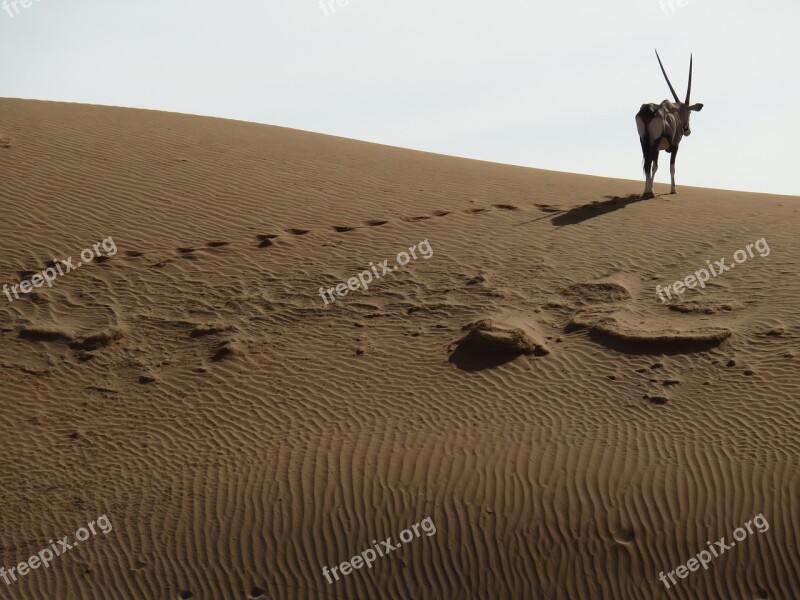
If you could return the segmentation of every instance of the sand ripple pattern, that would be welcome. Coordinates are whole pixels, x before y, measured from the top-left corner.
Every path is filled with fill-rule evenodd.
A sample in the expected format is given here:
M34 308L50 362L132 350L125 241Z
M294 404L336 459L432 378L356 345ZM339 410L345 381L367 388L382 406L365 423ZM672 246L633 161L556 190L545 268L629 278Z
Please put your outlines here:
M154 112L0 99L3 185L0 189L0 284L112 234L121 251L13 304L0 304L0 428L0 564L9 567L105 511L115 528L0 591L9 598L114 600L304 598L490 599L795 599L800 597L800 530L798 298L798 199L684 188L680 197L641 202L627 195L641 184L473 162L258 125ZM499 314L535 323L550 352L475 371L459 370L447 358L464 325ZM660 304L653 291L764 235L773 253L737 268L674 308ZM657 578L760 512L771 525L668 593ZM336 283L427 238L435 253L326 307L316 290ZM420 539L329 586L320 572L429 515L438 534ZM613 331L637 342L656 332L723 328L731 333L710 348L681 347L662 353L635 345L615 346L591 332L593 322L623 324Z

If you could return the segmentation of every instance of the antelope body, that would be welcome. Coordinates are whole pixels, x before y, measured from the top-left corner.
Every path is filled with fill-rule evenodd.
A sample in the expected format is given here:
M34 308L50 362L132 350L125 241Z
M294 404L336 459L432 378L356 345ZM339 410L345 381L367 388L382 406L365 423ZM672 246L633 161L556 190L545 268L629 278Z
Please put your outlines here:
M671 194L676 194L675 179L675 162L681 140L692 133L689 124L691 111L699 111L704 107L701 103L690 105L693 59L691 58L687 93L685 102L680 102L668 77L657 51L656 53L660 66L675 101L664 100L661 104L643 104L635 117L644 159L644 170L646 182L644 198L653 198L653 181L658 168L658 157L661 149L671 154L670 168L671 174Z

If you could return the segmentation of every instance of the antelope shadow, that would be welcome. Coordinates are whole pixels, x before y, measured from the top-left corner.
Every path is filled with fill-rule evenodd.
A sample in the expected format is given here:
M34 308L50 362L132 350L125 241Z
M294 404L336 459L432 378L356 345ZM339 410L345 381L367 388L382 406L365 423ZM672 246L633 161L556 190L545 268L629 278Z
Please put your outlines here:
M604 196L608 199L604 201L596 201L580 206L571 209L553 217L551 221L553 225L558 227L562 226L578 224L593 218L607 214L624 208L636 202L648 199L638 193L622 197L618 196Z

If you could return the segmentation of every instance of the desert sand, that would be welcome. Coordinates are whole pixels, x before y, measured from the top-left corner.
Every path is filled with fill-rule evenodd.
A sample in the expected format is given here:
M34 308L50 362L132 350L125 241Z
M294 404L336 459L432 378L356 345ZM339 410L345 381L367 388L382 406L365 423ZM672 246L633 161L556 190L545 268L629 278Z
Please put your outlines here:
M0 565L8 569L103 514L114 527L0 588L0 598L48 600L321 598L394 599L800 599L800 440L799 198L679 186L679 196L667 195L668 168L661 168L653 200L640 200L643 181L615 180L466 160L252 123L131 109L0 99L0 284L12 285L111 236L118 250L12 301L0 295ZM437 530L330 584L321 571L430 516ZM771 250L664 304L654 292L763 237ZM325 305L319 293L427 239L433 254ZM759 513L770 523L669 589L658 579ZM631 122L631 161L641 160Z

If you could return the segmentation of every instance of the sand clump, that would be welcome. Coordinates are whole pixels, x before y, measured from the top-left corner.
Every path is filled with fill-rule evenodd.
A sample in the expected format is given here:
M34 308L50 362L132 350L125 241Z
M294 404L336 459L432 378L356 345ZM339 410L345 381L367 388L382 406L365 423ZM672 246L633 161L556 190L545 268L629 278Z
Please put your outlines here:
M502 364L523 355L545 356L551 352L544 342L541 333L531 323L518 319L496 319L489 318L465 325L462 330L468 332L451 345L450 361L465 369L488 368Z
M732 335L732 329L724 326L701 323L693 324L686 322L673 323L663 320L653 323L643 319L614 312L613 309L591 309L577 312L571 319L567 330L588 329L592 339L610 348L632 353L653 354L674 354L706 351L722 343Z

